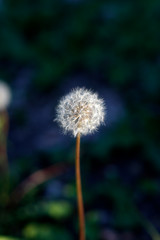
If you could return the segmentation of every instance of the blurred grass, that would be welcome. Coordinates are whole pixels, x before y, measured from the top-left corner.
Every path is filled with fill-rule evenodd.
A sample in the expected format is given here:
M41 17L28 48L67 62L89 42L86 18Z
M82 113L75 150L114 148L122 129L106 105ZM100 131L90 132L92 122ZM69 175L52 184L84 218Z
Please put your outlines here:
M0 236L0 240L21 240L19 238L9 237L4 236Z

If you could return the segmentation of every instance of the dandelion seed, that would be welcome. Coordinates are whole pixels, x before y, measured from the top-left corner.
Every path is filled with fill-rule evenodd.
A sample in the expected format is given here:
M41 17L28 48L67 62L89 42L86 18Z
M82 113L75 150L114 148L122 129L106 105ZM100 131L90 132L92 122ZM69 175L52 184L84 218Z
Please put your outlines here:
M97 94L85 89L86 88L77 88L73 90L70 93L61 99L59 104L57 108L57 115L56 120L61 126L64 130L65 134L66 133L70 131L75 138L79 132L82 135L86 135L90 133L92 133L97 130L98 126L104 122L105 110L104 103L103 99L98 98Z

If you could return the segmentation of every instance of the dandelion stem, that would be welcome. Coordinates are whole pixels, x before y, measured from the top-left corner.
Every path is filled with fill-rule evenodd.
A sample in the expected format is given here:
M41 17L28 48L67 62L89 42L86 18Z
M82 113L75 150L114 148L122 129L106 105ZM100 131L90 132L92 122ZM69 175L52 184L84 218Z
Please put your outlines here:
M80 133L77 134L76 143L76 177L77 193L78 208L79 220L79 226L80 230L79 235L80 233L79 239L81 240L85 240L85 223L84 210L83 203L82 190L81 183L80 166Z

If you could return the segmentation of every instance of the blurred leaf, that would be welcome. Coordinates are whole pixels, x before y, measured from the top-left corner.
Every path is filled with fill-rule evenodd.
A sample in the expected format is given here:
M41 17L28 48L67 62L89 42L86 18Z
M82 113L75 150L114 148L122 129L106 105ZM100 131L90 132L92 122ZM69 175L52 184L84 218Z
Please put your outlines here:
M34 204L28 204L28 206L21 208L17 211L17 217L18 215L20 219L33 218L37 217L38 218L45 216L50 216L48 217L54 218L58 220L63 220L70 216L72 214L73 208L72 204L70 202L66 201L58 200L60 201L46 202Z
M4 236L0 236L0 240L21 240L18 238L10 237Z
M71 203L64 201L61 201L57 202L53 202L46 205L45 210L46 208L46 213L48 213L48 215L54 218L59 219L63 219L69 216L71 213L73 209L72 205L71 204Z
M42 224L34 223L30 223L25 227L23 231L24 237L26 237L28 239L45 240L64 240L71 240L73 239L67 230L62 227L63 228L59 228L53 225L54 226L47 224Z

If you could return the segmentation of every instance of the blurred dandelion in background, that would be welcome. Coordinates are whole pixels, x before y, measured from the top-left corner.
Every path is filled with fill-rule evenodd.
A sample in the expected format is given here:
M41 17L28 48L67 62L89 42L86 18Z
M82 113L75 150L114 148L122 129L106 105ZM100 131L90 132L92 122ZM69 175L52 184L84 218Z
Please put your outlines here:
M7 142L9 123L9 119L8 115L7 108L11 100L11 91L8 85L5 83L1 81L0 82L0 204L4 205L7 199L8 186L9 182L8 160L7 155Z
M5 83L1 81L0 82L0 112L5 111L7 108L11 100L11 92L9 86Z

